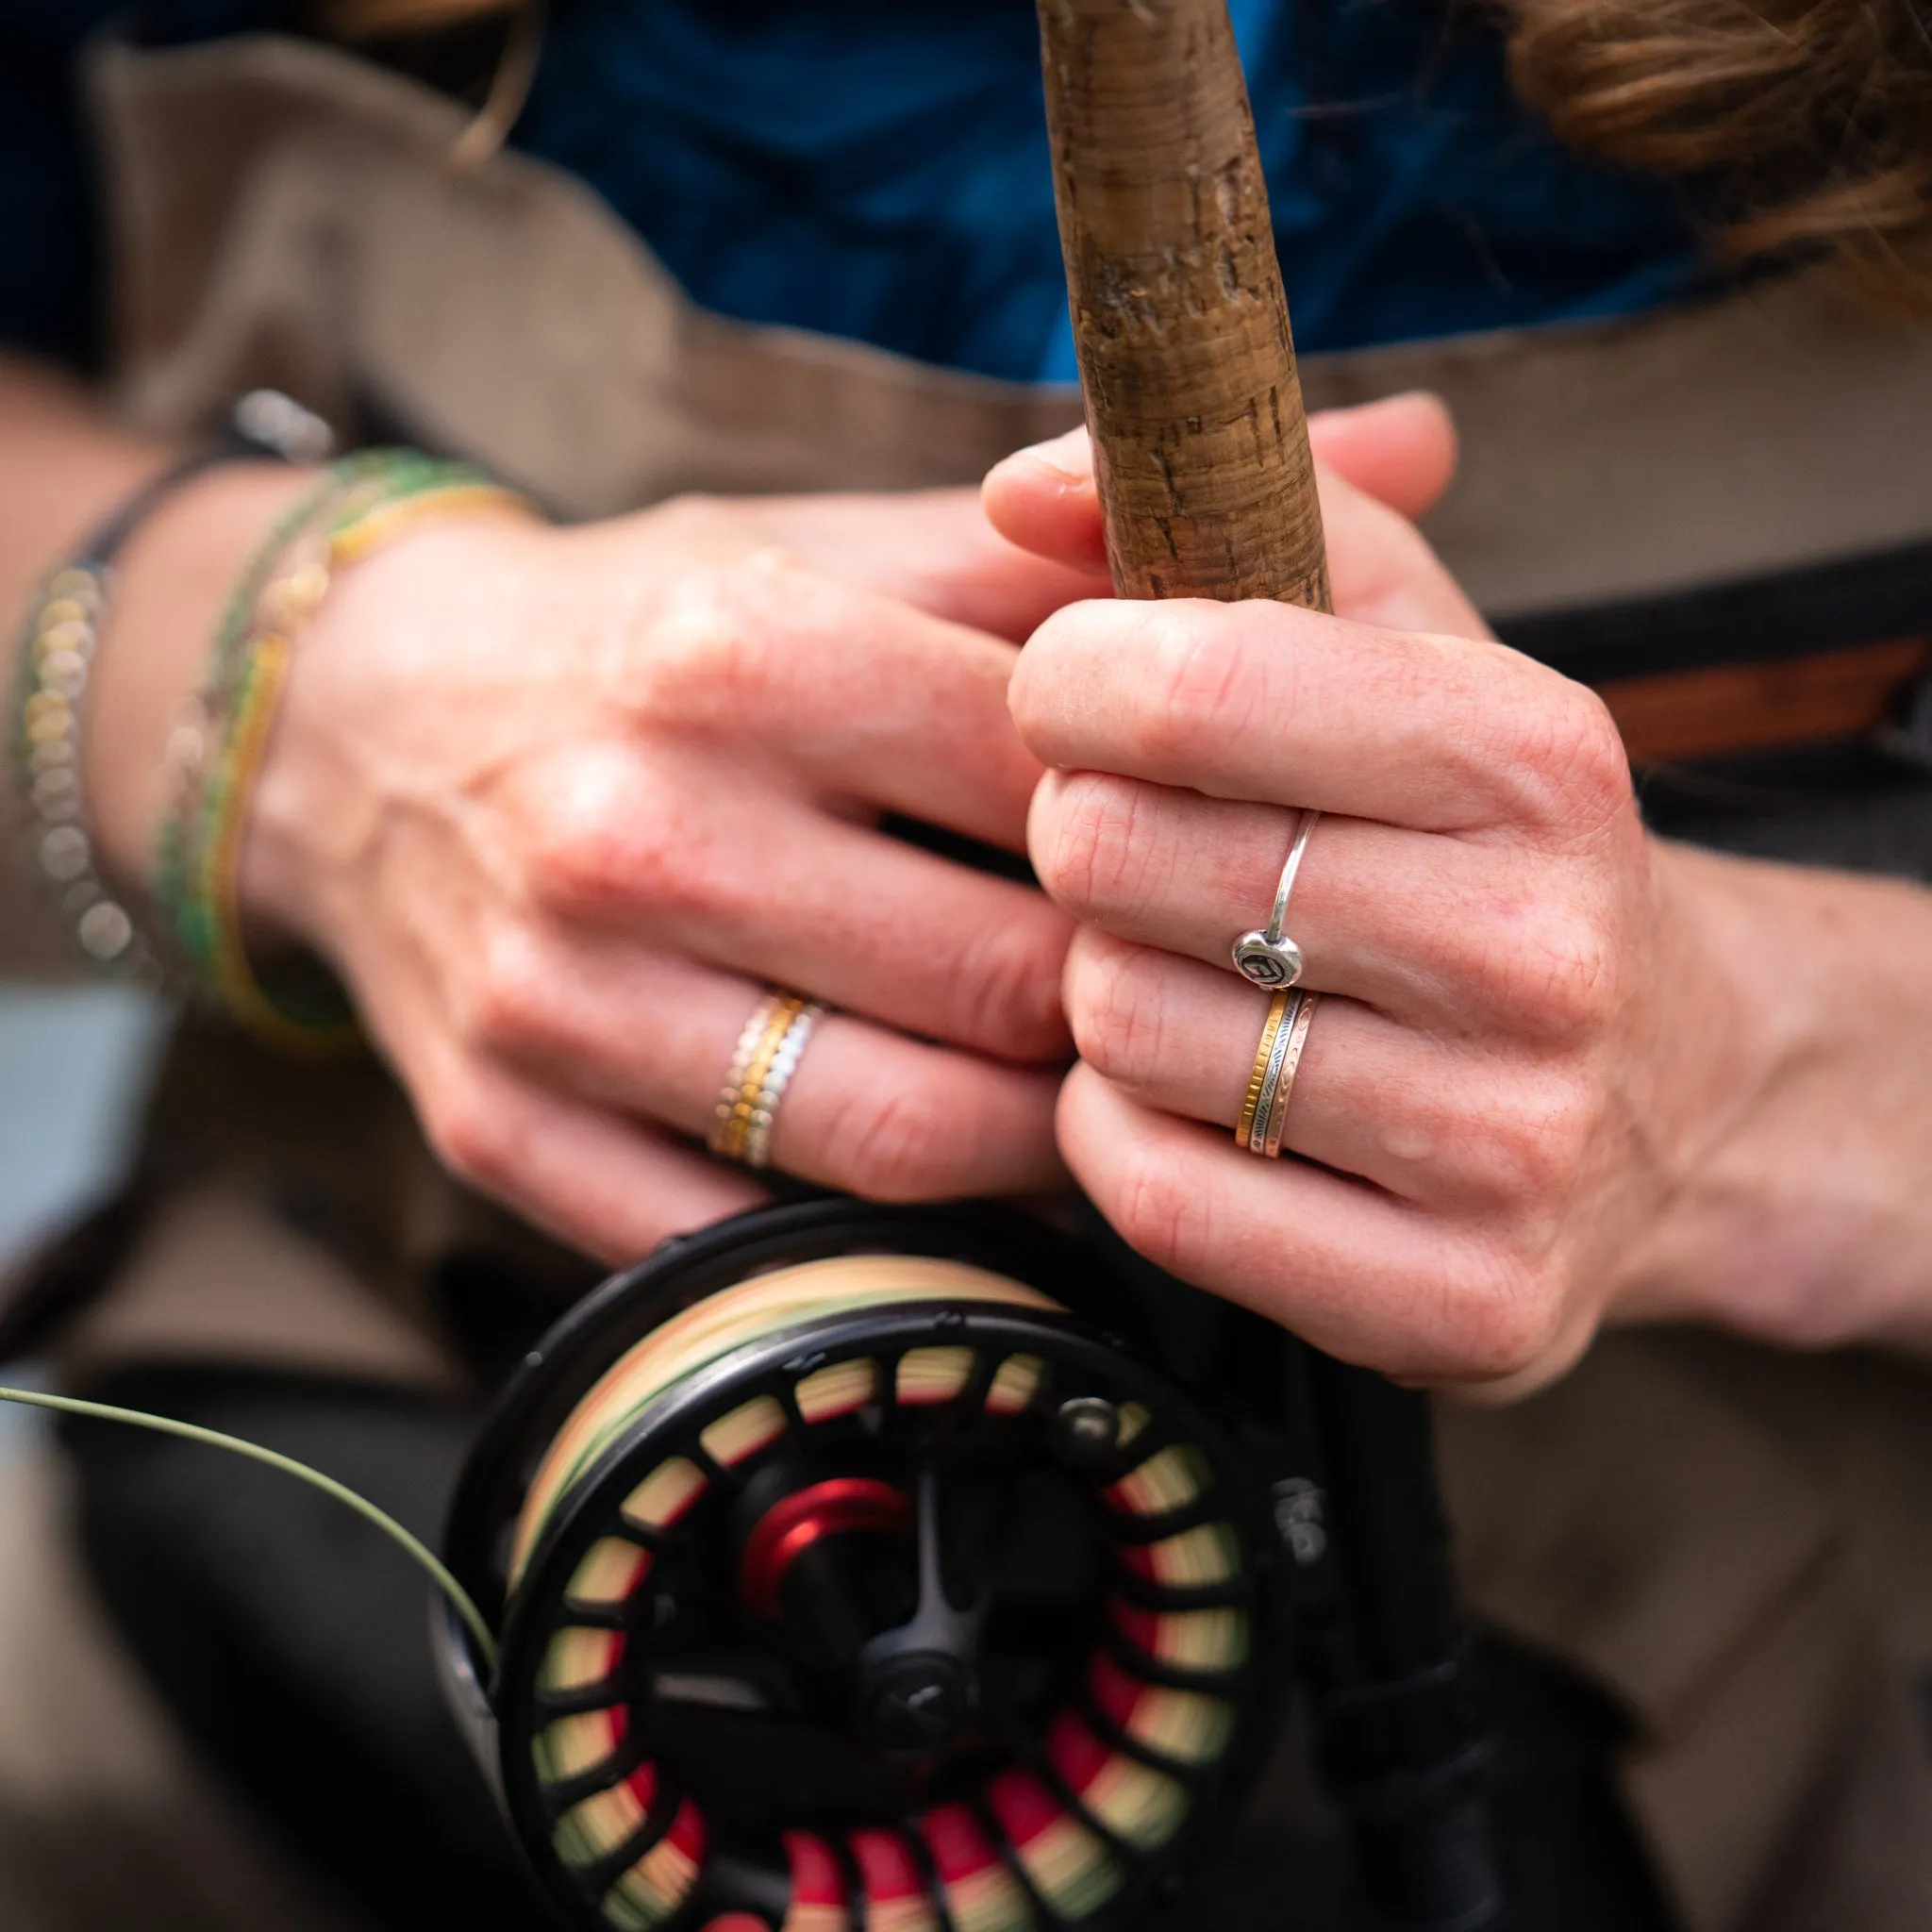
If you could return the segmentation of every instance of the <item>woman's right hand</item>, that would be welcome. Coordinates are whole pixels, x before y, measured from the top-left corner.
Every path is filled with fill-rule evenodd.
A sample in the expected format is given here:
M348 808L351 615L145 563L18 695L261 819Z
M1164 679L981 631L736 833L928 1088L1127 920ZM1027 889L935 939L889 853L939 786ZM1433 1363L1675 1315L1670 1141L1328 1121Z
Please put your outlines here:
M1058 994L1070 922L1037 891L913 847L877 828L895 813L1018 853L1039 768L1021 747L1005 707L1016 640L1058 604L1100 588L1091 576L1025 557L991 533L972 493L680 502L574 531L480 522L423 526L341 574L299 653L256 799L244 860L243 905L259 928L312 946L340 969L441 1154L457 1172L576 1245L615 1262L760 1198L758 1182L688 1144L707 1130L741 1028L767 981L832 1006L792 1080L772 1139L773 1164L803 1178L884 1200L1015 1193L1061 1183L1052 1127L1058 1067L1072 1053Z

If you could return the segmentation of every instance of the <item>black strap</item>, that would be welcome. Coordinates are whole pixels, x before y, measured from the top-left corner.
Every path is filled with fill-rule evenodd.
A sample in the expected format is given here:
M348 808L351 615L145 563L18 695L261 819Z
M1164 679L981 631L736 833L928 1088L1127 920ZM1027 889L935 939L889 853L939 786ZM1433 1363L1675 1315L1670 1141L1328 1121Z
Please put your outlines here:
M206 445L183 457L137 488L92 531L72 560L72 566L99 576L148 517L174 492L202 474L233 462L251 460L292 462L323 458L331 453L333 438L325 423L291 399L272 391L253 391L237 400L223 434Z

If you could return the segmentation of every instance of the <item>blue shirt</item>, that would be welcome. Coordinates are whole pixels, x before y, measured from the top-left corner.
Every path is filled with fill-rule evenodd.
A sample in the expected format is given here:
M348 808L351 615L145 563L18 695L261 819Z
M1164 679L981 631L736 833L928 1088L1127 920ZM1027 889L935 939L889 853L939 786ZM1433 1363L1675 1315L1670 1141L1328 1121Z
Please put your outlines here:
M516 144L576 173L646 240L698 302L724 313L871 341L928 362L1023 380L1074 375L1047 159L1033 0L558 0ZM1634 310L1683 291L1698 274L1690 223L1670 192L1570 157L1508 92L1496 36L1474 24L1451 28L1439 0L1234 0L1298 343L1325 349ZM115 0L0 0L0 339L77 357L93 341L97 283L91 187L70 80L76 46ZM166 36L183 40L270 21L275 0L163 0Z

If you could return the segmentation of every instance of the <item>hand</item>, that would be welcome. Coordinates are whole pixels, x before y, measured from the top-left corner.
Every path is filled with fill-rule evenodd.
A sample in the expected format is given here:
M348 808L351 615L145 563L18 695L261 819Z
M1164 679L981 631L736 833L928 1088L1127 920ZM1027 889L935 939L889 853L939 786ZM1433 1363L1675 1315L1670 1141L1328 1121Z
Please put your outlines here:
M244 906L257 924L307 941L338 965L447 1163L561 1236L613 1262L760 1198L758 1183L689 1144L706 1130L741 1024L768 979L832 1004L791 1083L772 1141L774 1165L807 1179L889 1200L1007 1193L1061 1185L1051 1111L1068 1040L1058 998L1069 921L1035 891L917 849L876 829L890 811L1018 852L1038 768L1014 736L1004 703L1016 637L1093 578L1020 554L990 532L970 491L908 497L681 502L572 532L479 524L424 527L342 574L301 649L258 795L244 861Z
M1067 961L1066 1006L1081 1058L1060 1098L1060 1146L1076 1177L1129 1242L1171 1272L1268 1311L1324 1349L1408 1379L1527 1388L1558 1373L1585 1347L1689 1167L1689 1149L1739 1061L1737 1010L1640 821L1615 726L1590 691L1492 642L1415 532L1331 475L1324 486L1340 617L1262 603L1078 604L1051 616L1024 650L1010 697L1022 739L1052 771L1034 799L1029 843L1047 892L1083 924ZM1286 922L1320 994L1276 1164L1240 1150L1231 1140L1267 1002L1230 967L1231 941L1264 919L1299 807L1322 809ZM1099 541L1091 490L1027 457L989 479L989 509L1006 534L1052 557L1087 560ZM1355 415L1348 427L1417 479L1411 505L1446 473L1446 425L1430 404L1407 400ZM1674 1312L1667 1284L1650 1308Z
M302 648L258 796L242 882L250 916L317 947L341 969L439 1149L457 1171L575 1243L614 1261L760 1198L757 1183L697 1151L742 1021L768 978L842 1008L820 1025L787 1094L771 1150L776 1166L808 1179L888 1200L1039 1191L1065 1184L1051 1124L1059 1067L1072 1049L1058 998L1069 921L1037 892L910 848L874 829L880 812L897 812L1018 852L1039 767L1019 743L1004 704L1017 641L1063 602L1106 591L1094 557L1041 561L995 535L971 492L687 502L575 532L447 526L408 536L342 575ZM1330 441L1369 483L1408 473L1342 420ZM1339 573L1366 546L1341 539Z

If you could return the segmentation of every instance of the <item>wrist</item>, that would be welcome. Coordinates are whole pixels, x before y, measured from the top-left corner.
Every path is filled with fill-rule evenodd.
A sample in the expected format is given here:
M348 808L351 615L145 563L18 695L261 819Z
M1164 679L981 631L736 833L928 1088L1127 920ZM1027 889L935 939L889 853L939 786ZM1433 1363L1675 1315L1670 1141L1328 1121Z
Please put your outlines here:
M421 796L422 773L414 758L400 758L387 724L449 709L462 685L437 654L459 649L478 667L499 654L498 641L556 634L564 579L545 550L558 533L525 514L508 518L498 509L433 512L332 575L326 593L294 651L267 758L257 778L242 857L239 895L253 944L300 948L344 966L344 940L367 918L386 841L411 813L458 809L459 798ZM485 740L523 713L514 707L469 719L478 755L488 759ZM515 680L526 668L520 651L505 675Z
M1761 915L1725 860L1690 847L1651 841L1659 940L1644 998L1653 1023L1641 1046L1653 1071L1637 1113L1655 1185L1618 1272L1609 1312L1614 1320L1724 1320L1723 1289L1711 1267L1710 1187L1725 1147L1790 1045L1796 1016L1773 974L1739 974L1739 963L1762 957Z
M1660 973L1657 993L1677 1015L1665 1046L1689 1071L1670 1141L1669 1189L1629 1254L1613 1313L1624 1319L1696 1319L1789 1348L1889 1341L1922 1346L1932 1328L1932 1210L1923 1155L1932 1132L1932 894L1907 884L1659 845L1683 939L1679 981Z

